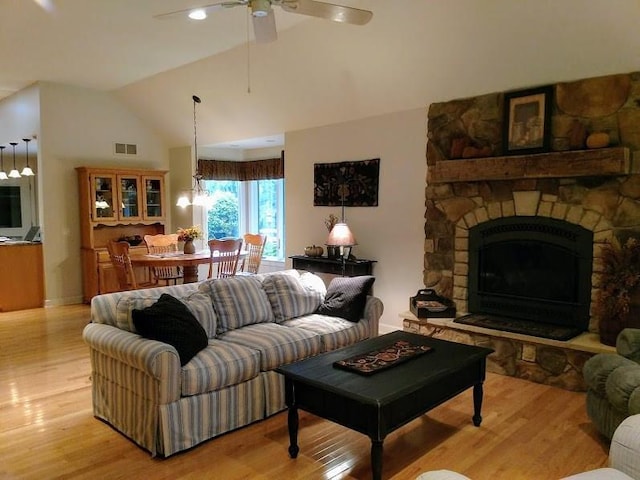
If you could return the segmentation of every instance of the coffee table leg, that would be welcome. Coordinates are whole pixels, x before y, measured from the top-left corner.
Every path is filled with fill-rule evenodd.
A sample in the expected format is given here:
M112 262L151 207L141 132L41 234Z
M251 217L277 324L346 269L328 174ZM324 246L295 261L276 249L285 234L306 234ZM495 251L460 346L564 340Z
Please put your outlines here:
M299 452L299 448L297 444L297 438L299 423L298 410L296 406L289 406L288 411L288 425L290 440L290 445L288 450L291 458L296 458Z
M371 454L372 480L381 480L382 476L382 469L383 447L383 440L373 440L372 438Z
M473 419L473 423L476 427L480 426L482 420L481 411L482 404L483 398L483 383L481 382L474 385L473 390L474 412Z

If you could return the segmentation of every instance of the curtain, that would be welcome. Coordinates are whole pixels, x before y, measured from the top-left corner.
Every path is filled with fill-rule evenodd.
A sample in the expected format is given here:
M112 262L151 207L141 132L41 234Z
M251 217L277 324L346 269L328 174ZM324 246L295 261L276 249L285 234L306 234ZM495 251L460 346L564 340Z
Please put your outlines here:
M232 180L241 181L260 180L284 178L284 151L281 157L264 160L248 161L226 161L203 159L198 159L198 173L206 180Z

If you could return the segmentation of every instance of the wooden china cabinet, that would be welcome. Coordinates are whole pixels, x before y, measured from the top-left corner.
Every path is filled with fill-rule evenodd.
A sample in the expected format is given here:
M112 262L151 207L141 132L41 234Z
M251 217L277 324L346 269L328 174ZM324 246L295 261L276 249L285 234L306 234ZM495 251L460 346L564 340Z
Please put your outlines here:
M166 210L164 186L166 171L156 170L95 168L88 167L77 167L79 186L81 238L81 251L83 274L83 299L88 304L93 296L118 290L118 284L110 262L106 246L109 240L114 239L128 238L131 244L130 255L142 255L146 253L146 245L141 241L137 246L134 238L142 239L147 234L160 234L165 232L165 222ZM135 273L140 283L150 280L148 268L138 268Z

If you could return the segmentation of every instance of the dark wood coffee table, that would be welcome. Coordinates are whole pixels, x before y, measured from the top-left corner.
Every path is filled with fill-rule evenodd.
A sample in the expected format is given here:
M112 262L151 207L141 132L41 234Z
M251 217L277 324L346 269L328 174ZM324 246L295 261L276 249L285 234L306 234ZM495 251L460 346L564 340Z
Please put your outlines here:
M475 426L480 426L486 357L494 350L446 341L402 331L397 331L360 342L354 345L280 367L275 370L285 376L286 402L288 409L288 424L290 439L289 453L291 458L296 458L299 451L297 442L298 426L298 408L369 436L372 442L371 451L372 479L380 480L382 471L383 442L387 434L473 386L474 413L472 419ZM382 348L399 340L406 340L418 345L429 345L432 351L368 376L334 367L333 362Z

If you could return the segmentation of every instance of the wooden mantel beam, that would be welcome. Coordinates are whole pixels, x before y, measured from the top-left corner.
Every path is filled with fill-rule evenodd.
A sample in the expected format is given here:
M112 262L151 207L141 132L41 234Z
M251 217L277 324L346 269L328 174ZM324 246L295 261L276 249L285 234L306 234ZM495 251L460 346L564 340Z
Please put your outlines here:
M491 180L510 180L532 178L549 178L595 176L608 176L627 175L631 173L630 150L624 146L589 150L554 152L537 154L439 161L434 165L428 167L427 178L429 183L468 182Z

